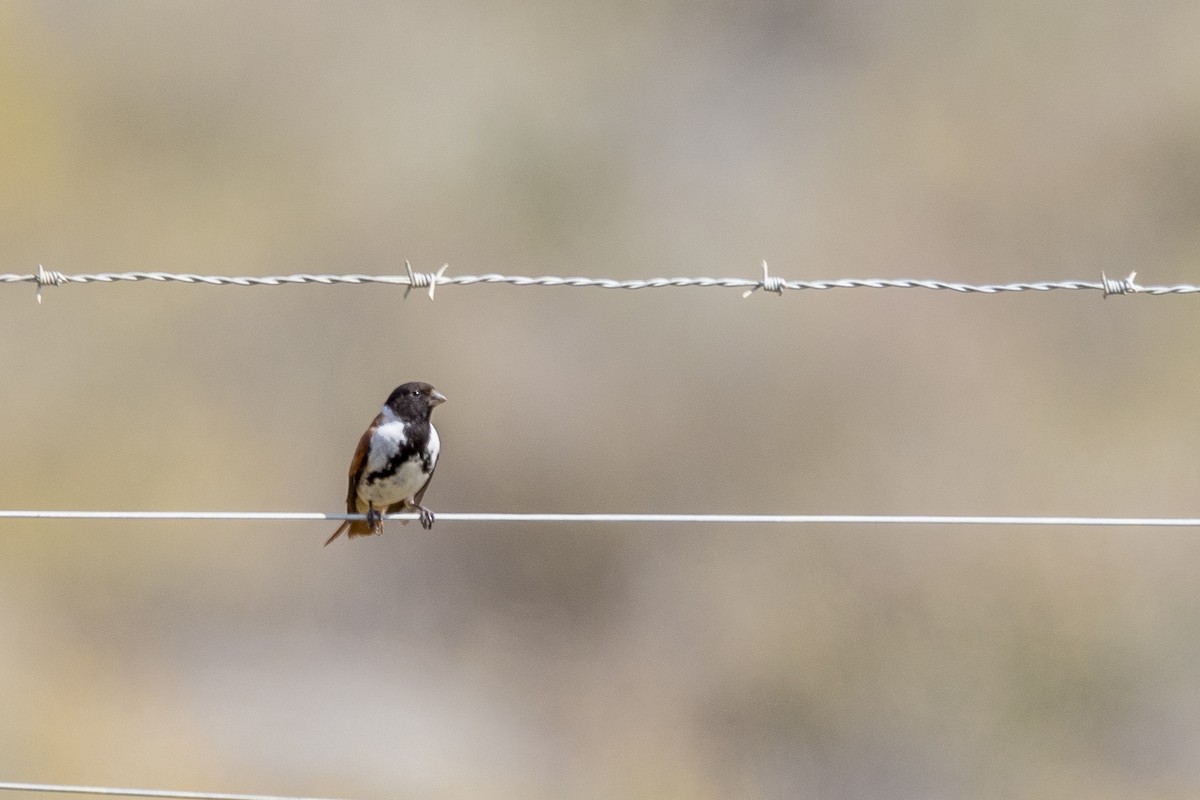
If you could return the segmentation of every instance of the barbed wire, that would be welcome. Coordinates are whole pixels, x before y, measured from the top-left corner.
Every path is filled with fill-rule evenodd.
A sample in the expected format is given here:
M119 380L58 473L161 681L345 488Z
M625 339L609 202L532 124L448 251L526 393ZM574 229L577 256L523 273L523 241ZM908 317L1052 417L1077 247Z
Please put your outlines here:
M1188 284L1160 286L1140 286L1135 282L1136 272L1123 279L1113 279L1102 273L1100 282L1077 280L1018 282L1003 284L974 284L928 279L882 279L791 280L772 275L764 260L761 278L664 277L637 279L620 279L572 276L526 276L491 273L476 275L446 275L447 265L428 273L414 271L407 261L404 275L336 274L299 274L275 276L229 276L158 272L137 272L70 274L47 270L40 265L37 272L0 274L0 283L34 283L37 288L36 297L40 304L42 287L72 284L135 282L177 282L196 285L251 287L311 284L330 286L376 284L405 286L405 298L412 289L427 289L431 300L438 286L454 285L501 284L523 287L529 286L622 289L682 288L687 287L743 289L744 299L759 289L781 295L784 290L881 289L918 289L989 294L1030 291L1079 290L1100 291L1105 296L1131 294L1163 295L1198 293L1200 286Z
M10 782L0 782L0 790L68 794L86 794L91 795L154 798L170 798L178 800L331 800L326 798L200 792L89 786Z
M930 525L1071 526L1170 527L1200 527L1200 518L1045 516L947 515L784 514L682 514L660 513L530 513L508 512L438 512L436 518L441 521L564 523L743 524L794 524ZM4 510L0 510L0 519L136 520L183 521L327 521L366 520L364 514L302 512L152 511ZM417 513L385 514L385 520L419 520Z

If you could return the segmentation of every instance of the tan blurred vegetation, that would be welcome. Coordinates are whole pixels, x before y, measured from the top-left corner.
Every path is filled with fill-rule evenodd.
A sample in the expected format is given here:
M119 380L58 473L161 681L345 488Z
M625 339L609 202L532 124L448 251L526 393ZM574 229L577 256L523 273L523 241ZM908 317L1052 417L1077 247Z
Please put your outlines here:
M1127 275L1152 283L1195 282L1200 243L1200 8L1193 3L660 2L584 4L536 3L8 3L0 7L0 272L160 270L197 273L400 272L407 257L420 269L594 276L755 275L762 257L783 277L925 277L985 282ZM954 797L1179 798L1200 790L1200 596L1194 531L1134 530L438 525L325 548L326 524L0 522L0 779L349 797L915 798ZM0 289L0 508L337 511L353 442L392 386L428 379L451 398L437 413L444 458L426 499L434 510L1197 515L1197 300L1069 293L974 296L893 291L757 294L715 290L607 291L446 286L433 301L380 287L244 289L147 284L48 288L39 307L26 283Z

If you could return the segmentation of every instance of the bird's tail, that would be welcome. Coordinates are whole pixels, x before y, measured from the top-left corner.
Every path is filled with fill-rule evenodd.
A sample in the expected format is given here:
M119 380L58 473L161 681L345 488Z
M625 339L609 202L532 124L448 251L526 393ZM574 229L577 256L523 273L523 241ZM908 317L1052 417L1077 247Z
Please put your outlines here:
M369 535L373 532L370 526L366 521L360 520L347 520L340 525L326 542L324 546L327 546L341 535L344 531L348 531L347 536L351 538L358 536L364 536Z

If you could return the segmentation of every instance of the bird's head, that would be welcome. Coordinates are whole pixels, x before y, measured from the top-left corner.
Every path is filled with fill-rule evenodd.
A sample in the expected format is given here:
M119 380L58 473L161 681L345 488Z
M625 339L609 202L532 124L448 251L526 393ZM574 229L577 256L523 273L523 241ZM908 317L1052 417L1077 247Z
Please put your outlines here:
M446 401L446 397L431 385L423 382L410 382L397 387L389 396L384 406L399 418L413 420L428 419L434 407Z

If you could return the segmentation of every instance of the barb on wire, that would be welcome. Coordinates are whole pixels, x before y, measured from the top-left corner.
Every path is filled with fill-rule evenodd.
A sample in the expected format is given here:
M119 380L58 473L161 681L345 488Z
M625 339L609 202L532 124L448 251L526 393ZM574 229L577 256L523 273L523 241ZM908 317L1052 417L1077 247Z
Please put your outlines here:
M782 295L782 291L784 287L784 283L783 279L770 275L767 261L763 260L762 264L763 278L760 283L742 294L743 299L749 298L755 292L760 289Z
M0 283L33 283L37 286L39 303L41 287L72 284L135 282L177 282L218 286L273 286L307 284L330 285L345 284L352 285L379 284L405 286L405 296L414 288L428 288L432 300L436 286L449 285L503 284L512 286L585 287L634 290L655 288L714 287L742 289L744 298L759 289L779 294L784 290L877 289L917 289L988 294L1031 291L1099 291L1106 297L1116 294L1187 294L1200 292L1200 286L1188 284L1157 286L1140 286L1135 283L1136 272L1121 280L1108 278L1103 272L1099 282L1075 280L977 284L924 279L870 279L790 280L769 274L765 260L761 279L694 277L620 279L571 276L527 276L490 273L475 275L446 275L447 265L432 273L416 272L407 261L405 275L332 274L302 274L271 276L228 276L157 272L70 274L46 270L40 266L37 272L0 274Z
M33 277L37 285L35 294L37 302L40 305L42 301L41 291L43 286L50 285L59 286L65 281L65 277L62 273L45 270L44 266L39 263L37 272Z
M682 514L660 513L518 513L496 512L438 512L438 521L491 522L579 523L724 524L762 524L957 525L1159 527L1200 527L1200 518L1043 516L799 514ZM4 510L0 510L0 519L57 519L215 521L328 521L365 520L367 516L359 514L304 512L140 511ZM419 516L416 512L385 515L387 520L416 520Z
M1118 295L1137 293L1145 291L1142 287L1138 286L1135 282L1137 272L1133 271L1124 280L1113 279L1109 279L1106 273L1102 272L1102 284L1105 298L1115 294Z
M169 798L179 800L329 800L321 798L242 794L217 793L194 791L178 791L92 786L7 782L0 782L0 790L69 794L82 794L100 796L113 796L155 798Z
M405 300L413 288L420 288L428 286L428 297L433 300L436 287L438 283L442 278L449 265L445 264L435 273L424 273L414 272L410 262L406 259L405 263L409 284L404 293Z

